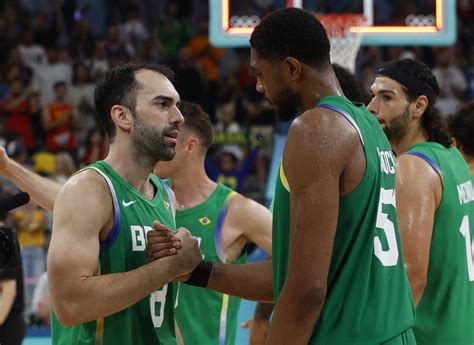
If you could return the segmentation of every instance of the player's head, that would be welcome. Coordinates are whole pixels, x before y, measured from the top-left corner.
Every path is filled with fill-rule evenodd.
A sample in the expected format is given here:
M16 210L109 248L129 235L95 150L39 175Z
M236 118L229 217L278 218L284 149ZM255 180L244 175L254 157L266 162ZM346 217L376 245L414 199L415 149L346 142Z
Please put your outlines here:
M328 38L323 26L311 13L297 8L290 8L276 11L264 18L253 32L250 39L251 49L251 67L257 78L256 90L264 93L265 97L273 104L277 111L280 119L285 121L293 117L296 113L302 101L302 91L308 87L308 69L321 72L330 67L330 59L329 54L330 46Z
M170 161L161 161L157 163L154 170L155 174L163 178L173 178L177 172L184 167L189 167L193 164L202 164L207 151L211 145L213 140L213 130L209 115L197 104L185 101L181 101L179 107L183 116L185 121L181 128L177 141L176 148L176 156Z
M359 86L356 78L353 73L352 73L347 69L335 63L332 66L341 87L346 98L353 102L358 102L362 103L363 101L362 93Z
M427 140L436 142L449 147L449 137L443 120L439 112L434 106L439 90L438 82L428 66L418 61L409 59L386 62L379 68L376 78L371 87L372 99L367 108L376 116L390 141L396 143L403 139L410 130L420 130L426 132Z
M467 104L460 109L455 113L449 117L449 128L453 143L463 154L466 158L471 160L474 159L474 102L472 102Z
M180 125L184 120L177 106L179 96L171 81L173 74L167 67L144 64L135 64L127 63L108 71L101 82L97 85L95 93L95 102L98 120L113 144L118 136L130 138L132 148L139 157L156 161L161 160L169 160L174 158L176 141Z

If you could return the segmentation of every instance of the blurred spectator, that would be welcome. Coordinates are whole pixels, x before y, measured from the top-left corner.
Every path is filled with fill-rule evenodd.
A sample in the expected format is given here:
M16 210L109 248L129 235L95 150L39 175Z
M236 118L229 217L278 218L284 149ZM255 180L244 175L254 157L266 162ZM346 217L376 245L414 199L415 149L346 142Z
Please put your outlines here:
M6 148L6 152L10 158L14 160L18 163L24 166L29 168L29 155L26 147L21 142L13 140L14 141L9 142Z
M34 31L30 28L26 28L23 33L22 43L18 46L21 57L23 64L29 67L34 70L37 66L47 64L47 56L44 47L34 42Z
M173 69L176 75L175 82L175 86L180 95L181 98L187 101L195 102L199 104L202 102L203 88L203 81L200 73L196 66L190 51L188 47L182 47L179 51L177 61L177 65Z
M30 149L34 148L35 143L32 124L32 120L34 120L40 109L37 95L33 94L31 86L24 87L22 81L18 79L11 81L9 87L9 93L6 99L0 102L0 109L5 117L4 127L6 131L17 133L21 138L23 143Z
M34 323L36 325L42 325L49 326L51 322L50 318L51 312L51 306L49 293L48 284L47 272L43 272L39 278L38 282L35 287L33 295L31 313L31 323Z
M79 62L74 65L73 85L69 89L67 97L71 102L74 108L78 110L80 120L78 124L77 135L79 141L82 141L89 130L97 125L97 122L95 117L94 96L95 85L93 84L89 74L89 71L85 64Z
M26 309L30 311L34 288L40 276L46 269L45 253L43 248L46 242L46 236L47 216L45 211L31 200L28 204L11 212L11 222L17 228L18 239L21 246L21 252L25 283L25 299Z
M133 4L129 4L128 8L127 8L125 21L120 27L120 31L122 40L125 44L128 49L128 55L133 56L138 52L141 42L148 39L149 34L146 28L139 15L139 10L137 6Z
M470 102L462 107L454 114L449 117L449 128L453 144L460 150L470 169L472 176L474 180L474 108L474 102Z
M191 28L187 20L179 17L178 14L179 10L177 2L172 0L167 2L164 8L163 13L154 31L155 36L163 50L163 54L170 60L176 57L181 48L186 45L191 35ZM190 100L187 97L182 99Z
M435 56L436 64L433 69L433 73L438 81L440 88L440 92L436 102L436 107L440 110L441 114L446 116L454 112L461 103L461 101L465 96L467 85L464 75L458 67L453 61L453 50L449 48L437 48Z
M231 151L236 153L237 157L243 157L242 146L247 144L244 134L239 124L235 121L236 117L236 102L232 100L221 105L217 111L217 117L218 121L214 128L215 132L213 146L216 146L222 150L231 149Z
M7 65L6 78L9 81L15 79L21 79L24 85L30 84L33 74L33 70L27 66L23 63L22 58L20 51L17 47L13 47L9 50L6 62Z
M75 131L79 120L77 111L72 104L66 101L66 84L63 82L59 82L54 85L54 100L45 107L42 112L42 122L46 138L46 148L50 151L55 152L63 150L74 152L77 146Z
M223 184L236 191L240 192L243 185L252 168L258 153L259 147L253 148L242 162L242 156L241 151L237 150L233 147L226 146L221 150L217 158L218 164L214 163L210 158L206 157L205 164L206 171L209 177L215 182Z
M64 184L71 175L77 171L76 166L72 157L69 152L63 151L65 152L58 152L55 156L55 173L52 177L53 180L62 185Z
M32 23L32 27L35 33L35 37L34 41L40 45L44 47L48 47L55 46L58 38L61 31L58 25L56 25L57 21L55 20L50 20L50 16L47 11L41 9L36 15Z
M70 38L70 50L74 57L79 60L88 59L92 57L94 49L94 38L90 30L89 25L85 19L82 19L76 23L74 27L74 30Z
M70 62L64 60L66 52L64 49L61 50L55 47L50 47L47 49L48 63L45 65L41 65L36 68L34 72L34 78L33 80L34 90L40 94L40 103L43 108L54 99L54 85L59 82L63 82L70 85L72 81L72 66Z
M90 62L90 75L92 80L98 82L105 73L109 68L107 56L107 43L104 39L95 40L95 44L93 56Z
M105 158L107 154L108 150L108 141L106 141L103 131L98 127L90 129L84 144L80 149L78 155L81 168L82 167L97 161Z
M205 109L211 116L212 119L215 115L216 95L217 94L218 68L219 61L224 53L223 49L213 47L209 42L208 31L208 18L204 18L199 21L198 33L191 38L188 45L192 54L196 60L199 67L202 72L207 85L206 96L204 101Z

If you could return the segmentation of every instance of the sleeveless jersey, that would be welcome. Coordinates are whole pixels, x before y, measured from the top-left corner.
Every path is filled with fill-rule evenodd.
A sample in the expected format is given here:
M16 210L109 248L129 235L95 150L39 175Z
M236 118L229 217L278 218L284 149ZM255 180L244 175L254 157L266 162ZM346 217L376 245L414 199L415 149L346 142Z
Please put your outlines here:
M107 239L100 245L100 275L130 271L146 264L147 260L144 253L146 246L146 233L153 228L152 224L153 220L158 220L167 227L175 229L173 206L170 201L168 187L155 175L150 174L150 180L156 187L157 192L152 200L148 200L139 192L122 179L114 170L103 161L99 161L85 168L94 170L101 174L108 183L113 200L114 212L114 225ZM103 321L103 345L145 345L150 344L161 345L176 344L174 321L174 307L173 284L170 283L130 307L107 317ZM75 344L86 345L99 343L100 335L96 335L97 328L97 320L71 327L63 327L53 313L52 324L52 344L57 345L68 345Z
M442 200L435 214L430 248L427 283L421 299L416 309L416 321L414 329L418 344L426 344L439 345L443 344L470 345L474 343L474 268L472 247L472 242L474 231L474 206L472 184L470 171L460 152L454 147L446 148L440 144L433 142L423 142L412 146L405 154L415 155L423 159L434 168L442 179Z
M358 187L349 194L339 198L338 222L333 247L333 251L328 275L326 300L308 344L339 344L363 345L384 343L394 338L405 336L414 323L414 307L406 272L403 263L395 206L395 170L391 147L375 117L362 105L354 105L345 98L337 96L330 96L322 99L318 106L340 112L334 116L344 116L355 127L361 138L366 159L366 170L363 178ZM273 267L275 300L277 301L287 275L288 267L291 215L290 217L290 188L284 172L282 162L276 185L273 215Z
M228 295L202 288L181 284L179 290L177 307L175 311L176 319L186 344L201 345L234 345L237 329L237 321L240 304L240 299ZM190 230L193 236L198 237L205 261L222 262L237 264L246 262L246 254L244 254L236 261L229 260L223 253L221 243L222 227L230 200L237 193L219 183L211 196L203 203L195 207L181 211L177 210L176 217L177 227L184 227Z

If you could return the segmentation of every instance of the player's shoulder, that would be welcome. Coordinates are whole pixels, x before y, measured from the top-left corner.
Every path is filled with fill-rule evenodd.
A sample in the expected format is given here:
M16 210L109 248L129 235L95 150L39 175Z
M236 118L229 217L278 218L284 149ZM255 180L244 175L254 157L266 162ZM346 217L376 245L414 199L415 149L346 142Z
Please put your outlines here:
M85 169L76 173L69 178L63 186L60 192L60 196L64 196L71 195L76 197L80 197L85 196L91 198L101 198L99 199L110 197L110 191L106 181L102 175L96 171L92 169Z
M238 193L230 200L228 214L230 217L234 217L240 219L240 221L245 218L248 219L252 219L260 216L264 213L269 213L269 210L262 205L256 201L250 198L245 197Z
M437 185L443 177L439 174L442 172L436 170L427 160L419 156L411 154L402 154L395 159L395 168L397 179L397 185L416 185L420 186L425 185Z

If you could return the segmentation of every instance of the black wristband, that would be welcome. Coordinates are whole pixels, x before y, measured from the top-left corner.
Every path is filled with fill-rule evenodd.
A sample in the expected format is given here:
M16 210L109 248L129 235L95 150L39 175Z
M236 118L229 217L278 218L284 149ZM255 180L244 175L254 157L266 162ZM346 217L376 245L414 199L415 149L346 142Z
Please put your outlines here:
M201 287L206 287L208 283L213 266L213 262L207 261L201 261L198 265L191 273L191 274L190 278L186 281L185 282L186 284Z

